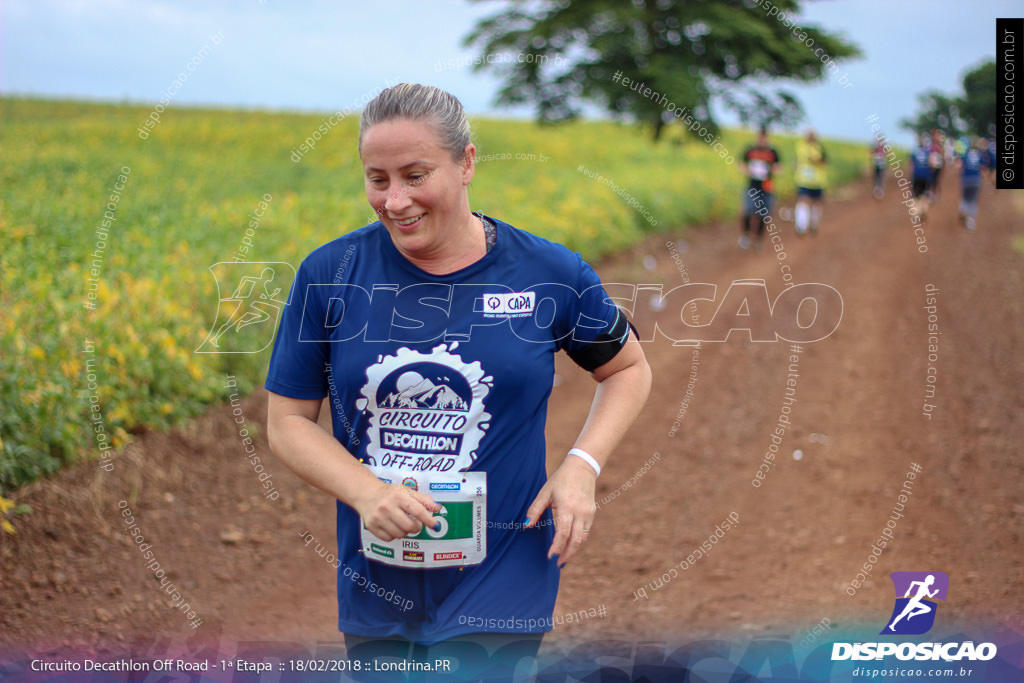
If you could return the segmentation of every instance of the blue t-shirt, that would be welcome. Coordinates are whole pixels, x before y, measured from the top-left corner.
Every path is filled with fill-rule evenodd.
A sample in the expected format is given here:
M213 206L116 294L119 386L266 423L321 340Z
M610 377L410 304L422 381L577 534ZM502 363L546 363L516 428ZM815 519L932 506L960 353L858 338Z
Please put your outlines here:
M966 151L960 158L961 160L962 180L964 184L979 184L981 168L984 166L988 167L990 164L987 151L983 151L972 148Z
M929 164L929 160L931 153L931 149L930 145L924 145L916 148L912 153L913 175L914 179L930 179L932 172Z
M417 268L399 253L380 221L345 235L315 250L300 266L277 335L266 384L268 391L297 399L329 399L334 436L355 456L370 464L405 470L478 471L487 472L487 555L480 564L449 568L407 569L368 559L361 551L361 521L353 508L337 502L339 630L349 634L378 637L396 635L426 643L478 632L542 632L550 630L559 577L556 559L546 559L555 532L549 509L535 528L521 529L527 509L546 480L544 428L557 350L579 355L616 341L604 341L610 329L621 329L620 312L609 299L593 269L568 249L490 218L497 227L497 243L482 259L452 274L434 275ZM404 440L417 455L388 446ZM444 453L430 453L436 443Z

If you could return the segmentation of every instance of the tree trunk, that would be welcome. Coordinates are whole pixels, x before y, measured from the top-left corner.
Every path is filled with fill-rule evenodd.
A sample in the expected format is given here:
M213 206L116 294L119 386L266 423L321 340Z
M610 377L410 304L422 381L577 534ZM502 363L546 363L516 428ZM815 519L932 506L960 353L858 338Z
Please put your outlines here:
M653 138L653 142L657 143L660 139L663 130L666 125L660 113L654 122Z

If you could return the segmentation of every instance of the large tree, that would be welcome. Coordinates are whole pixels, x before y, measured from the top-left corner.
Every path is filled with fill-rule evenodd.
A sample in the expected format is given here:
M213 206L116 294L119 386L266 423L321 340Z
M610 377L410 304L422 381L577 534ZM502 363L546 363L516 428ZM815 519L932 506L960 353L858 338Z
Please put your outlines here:
M945 94L936 90L929 90L917 96L919 108L916 117L901 120L901 126L914 132L918 135L937 129L943 131L948 135L957 137L965 132L966 125L961 116L959 98Z
M996 61L990 58L965 74L962 81L964 93L959 100L959 111L965 122L970 133L980 136L994 136L996 132L996 112L997 108L996 93L997 70Z
M540 121L559 121L579 116L584 102L596 103L618 118L631 118L651 124L656 140L666 124L686 112L714 132L717 128L709 107L714 99L737 112L744 123L794 125L803 115L795 96L770 84L785 79L809 83L839 71L834 62L861 55L856 46L813 25L797 22L801 0L530 0L505 0L507 8L480 22L464 41L478 48L483 56L475 69L493 69L505 81L496 101L500 105L534 104ZM621 76L642 85L634 90L623 86ZM675 103L675 112L667 110L668 103ZM507 55L511 59L495 59L493 55Z
M996 116L996 62L990 57L962 77L962 93L953 96L933 89L918 95L919 108L915 117L901 120L901 125L919 134L935 129L939 129L952 136L971 134L979 136L991 136L995 134Z

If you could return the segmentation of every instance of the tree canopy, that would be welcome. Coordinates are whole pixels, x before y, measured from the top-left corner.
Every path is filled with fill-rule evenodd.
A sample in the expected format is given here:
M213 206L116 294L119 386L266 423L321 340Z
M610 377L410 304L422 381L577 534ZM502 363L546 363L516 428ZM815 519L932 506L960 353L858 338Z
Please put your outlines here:
M933 89L918 95L919 108L915 117L902 120L900 125L918 134L938 129L956 137L965 134L987 137L995 135L996 119L996 62L989 57L979 65L965 73L962 79L962 93L950 95Z
M650 123L656 140L666 124L687 114L713 132L718 129L710 107L714 100L737 112L743 122L754 126L777 124L793 127L804 115L796 96L771 84L783 80L810 82L838 73L837 61L860 56L859 47L817 26L798 22L801 0L539 0L506 0L504 10L479 22L464 41L486 55L517 55L511 60L483 59L473 68L494 70L504 81L496 102L500 105L533 104L539 121L552 122L576 118L587 101L607 110L613 117Z
M996 94L997 66L994 59L988 59L974 69L966 73L962 82L964 93L959 99L960 114L968 127L968 132L980 136L994 136L996 132L997 104Z
M919 110L916 117L912 119L903 119L900 126L912 130L918 135L937 129L944 131L948 134L956 136L962 135L966 126L960 115L958 97L948 95L936 90L930 90L917 95Z

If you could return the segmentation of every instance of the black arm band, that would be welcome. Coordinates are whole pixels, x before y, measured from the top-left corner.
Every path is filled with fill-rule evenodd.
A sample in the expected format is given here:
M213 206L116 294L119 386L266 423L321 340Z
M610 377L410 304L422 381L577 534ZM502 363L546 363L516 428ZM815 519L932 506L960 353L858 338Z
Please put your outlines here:
M567 353L577 365L590 372L614 358L627 342L630 329L637 335L635 328L620 308L615 319L609 329L597 335L593 341L584 348Z

